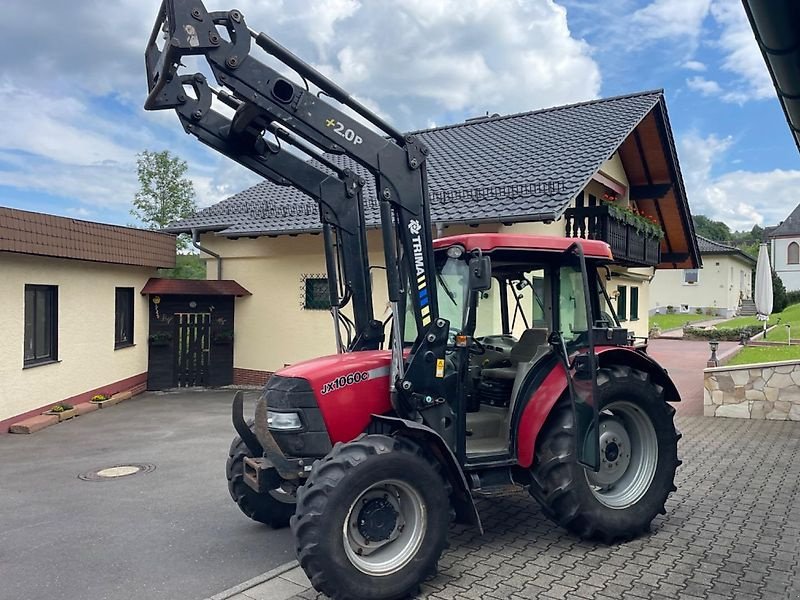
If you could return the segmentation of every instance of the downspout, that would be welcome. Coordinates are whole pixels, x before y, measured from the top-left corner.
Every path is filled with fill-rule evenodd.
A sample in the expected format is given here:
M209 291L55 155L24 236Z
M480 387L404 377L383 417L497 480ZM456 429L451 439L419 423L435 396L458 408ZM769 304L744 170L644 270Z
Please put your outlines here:
M200 245L199 240L199 233L198 229L194 228L191 230L192 234L192 240L191 242L194 248L211 256L216 259L217 263L217 275L216 279L221 281L222 277L222 259L220 255Z
M437 239L443 237L444 233L444 224L441 222L436 222L435 224L436 236L435 236Z

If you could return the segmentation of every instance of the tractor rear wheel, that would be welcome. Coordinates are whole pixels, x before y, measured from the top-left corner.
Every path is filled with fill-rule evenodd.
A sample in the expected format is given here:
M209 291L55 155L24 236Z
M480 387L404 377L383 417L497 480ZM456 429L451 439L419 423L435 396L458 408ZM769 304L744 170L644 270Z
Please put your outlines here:
M226 473L229 493L242 512L252 520L269 525L274 528L282 528L288 526L290 517L294 514L296 503L294 495L283 490L276 490L266 494L260 494L248 486L243 479L245 457L252 457L252 454L238 435L232 440L226 465ZM248 424L252 429L252 420Z
M632 538L646 531L657 514L665 514L665 503L670 493L676 490L674 483L675 470L681 464L677 457L677 442L681 437L673 423L674 409L663 400L663 388L651 381L649 374L626 366L611 366L598 372L598 397L601 468L597 473L583 467L576 462L574 417L571 404L567 398L555 406L537 440L530 492L541 504L546 514L560 525L582 537L600 539L608 543Z
M383 435L364 435L352 442L336 445L324 459L316 462L305 485L298 490L296 515L291 518L291 527L296 539L298 560L316 590L336 600L389 600L403 598L417 590L421 581L434 572L445 545L450 519L449 485L439 472L438 465L413 442Z

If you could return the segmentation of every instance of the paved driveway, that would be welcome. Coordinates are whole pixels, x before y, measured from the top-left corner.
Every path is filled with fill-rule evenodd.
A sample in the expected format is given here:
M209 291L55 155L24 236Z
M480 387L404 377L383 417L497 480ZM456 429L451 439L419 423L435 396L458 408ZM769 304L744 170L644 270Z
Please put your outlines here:
M460 527L451 532L451 546L440 562L440 574L423 586L422 599L482 598L504 600L527 600L532 598L617 600L622 599L788 600L800 597L800 423L693 417L679 417L679 425L685 435L679 447L684 463L677 473L678 490L667 503L667 515L656 518L650 534L625 544L610 546L579 541L549 522L526 493L479 503L486 534L481 537L472 529ZM278 600L288 597L278 592L286 587L285 581L271 593L265 583L252 598ZM323 598L309 589L292 598ZM234 600L248 600L247 591Z
M206 597L259 574L294 557L289 530L274 531L243 516L228 495L224 474L228 446L234 434L229 417L232 392L189 392L177 394L147 394L30 435L0 435L0 600L196 599ZM153 472L102 482L82 481L76 476L86 471L130 462L155 464Z
M666 368L678 388L682 398L682 402L675 405L679 414L689 416L703 415L703 371L710 356L709 342L659 338L650 341L648 345L648 353ZM735 342L721 342L718 351L718 358L728 354L739 345Z

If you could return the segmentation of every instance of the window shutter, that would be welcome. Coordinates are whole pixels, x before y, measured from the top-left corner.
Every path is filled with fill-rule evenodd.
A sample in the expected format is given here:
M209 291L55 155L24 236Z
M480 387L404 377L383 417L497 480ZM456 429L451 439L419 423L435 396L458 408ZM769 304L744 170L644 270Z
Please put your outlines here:
M618 294L617 301L617 315L620 321L624 321L627 320L626 313L627 315L627 287L621 285L617 287Z

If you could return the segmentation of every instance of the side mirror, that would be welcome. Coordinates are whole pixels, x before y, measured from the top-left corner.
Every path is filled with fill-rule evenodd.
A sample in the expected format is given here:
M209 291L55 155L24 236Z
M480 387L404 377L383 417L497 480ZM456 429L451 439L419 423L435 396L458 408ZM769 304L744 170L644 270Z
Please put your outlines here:
M491 289L491 262L490 257L486 256L473 257L469 262L469 287L470 291L485 291Z

